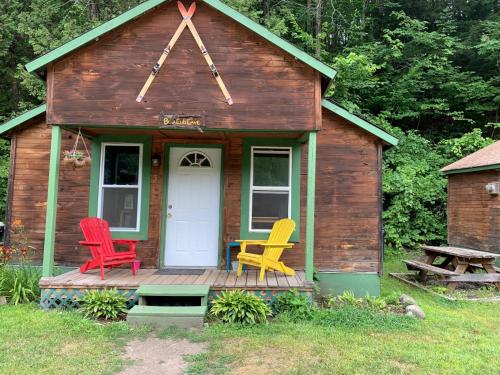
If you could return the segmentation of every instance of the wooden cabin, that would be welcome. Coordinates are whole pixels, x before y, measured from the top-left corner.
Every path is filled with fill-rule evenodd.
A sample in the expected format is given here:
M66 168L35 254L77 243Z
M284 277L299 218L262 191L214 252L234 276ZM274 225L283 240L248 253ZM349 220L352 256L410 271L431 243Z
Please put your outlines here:
M441 170L448 178L448 243L452 246L476 249L491 252L500 253L500 141L496 142L445 167Z
M0 134L11 140L11 152L7 224L20 219L35 248L34 261L43 263L42 298L44 306L61 305L86 288L113 287L131 292L143 283L209 284L214 291L240 287L270 295L292 288L311 293L315 268L325 294L350 289L361 295L378 294L382 269L381 168L383 147L397 144L396 138L323 97L337 74L334 70L217 0L198 1L192 20L206 49L200 49L187 26L174 46L165 51L168 41L184 21L174 1L149 0L28 64L26 68L46 79L46 103L0 126ZM79 226L80 219L91 216L108 220L114 238L138 239L137 252L142 264L137 277L119 268L108 273L103 283L95 273L80 275L77 269L55 277L55 266L76 267L90 257L87 249L77 245L83 239ZM293 277L269 272L264 282L257 281L252 267L240 278L225 270L228 244L238 239L266 239L274 222L281 218L292 218L297 225L291 239L295 245L283 254L282 261L299 272ZM78 168L62 163L64 150L71 150L80 132L84 137L92 162L91 167ZM170 268L206 269L206 273L176 278L154 276L157 269ZM162 53L168 55L142 100L136 99ZM231 248L230 259L235 260L237 249ZM207 66L207 51L215 66ZM223 80L225 93L214 75ZM81 141L77 150L87 153Z

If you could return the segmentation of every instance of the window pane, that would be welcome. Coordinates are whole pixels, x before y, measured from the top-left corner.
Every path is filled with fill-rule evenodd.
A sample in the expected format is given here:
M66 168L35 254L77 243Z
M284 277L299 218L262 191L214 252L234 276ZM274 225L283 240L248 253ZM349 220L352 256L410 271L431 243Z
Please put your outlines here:
M289 154L277 154L254 152L253 155L253 186L289 186L289 164L290 158Z
M137 225L138 203L138 188L113 188L107 187L103 188L102 218L108 221L111 228L136 229Z
M252 197L252 218L251 229L272 229L274 222L280 219L289 217L288 213L289 193L287 192L253 192Z
M104 185L137 185L138 183L140 146L115 146L109 145L105 147L104 174Z

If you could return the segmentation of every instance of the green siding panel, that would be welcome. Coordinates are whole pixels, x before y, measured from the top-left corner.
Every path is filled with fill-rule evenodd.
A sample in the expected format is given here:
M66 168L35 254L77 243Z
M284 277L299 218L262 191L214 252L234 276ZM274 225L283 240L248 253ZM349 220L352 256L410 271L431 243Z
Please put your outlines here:
M318 274L321 295L325 296L342 294L346 290L351 291L358 297L365 297L368 292L372 296L380 296L380 276L375 273L345 273L323 272L319 271Z

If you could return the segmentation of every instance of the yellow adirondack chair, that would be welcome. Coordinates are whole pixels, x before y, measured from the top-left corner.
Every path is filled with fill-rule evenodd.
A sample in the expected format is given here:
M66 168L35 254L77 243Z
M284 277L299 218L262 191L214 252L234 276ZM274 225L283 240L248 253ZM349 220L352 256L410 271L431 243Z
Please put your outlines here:
M295 275L295 270L286 266L283 262L279 260L284 249L288 249L293 247L293 243L288 242L296 226L295 222L290 219L282 219L275 222L269 236L268 240L237 240L240 244L241 251L237 256L239 263L237 274L238 278L242 274L243 264L260 267L260 282L264 279L266 270L274 270L282 272L288 275ZM247 253L246 249L248 245L256 245L264 247L263 255L257 254Z

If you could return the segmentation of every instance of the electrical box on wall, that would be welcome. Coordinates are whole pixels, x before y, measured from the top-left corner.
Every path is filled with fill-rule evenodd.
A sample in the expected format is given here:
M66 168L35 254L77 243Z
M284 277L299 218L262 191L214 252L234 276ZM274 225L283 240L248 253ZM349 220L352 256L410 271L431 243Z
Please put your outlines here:
M485 187L487 192L491 195L499 195L500 193L500 182L490 182L492 183L488 183Z

